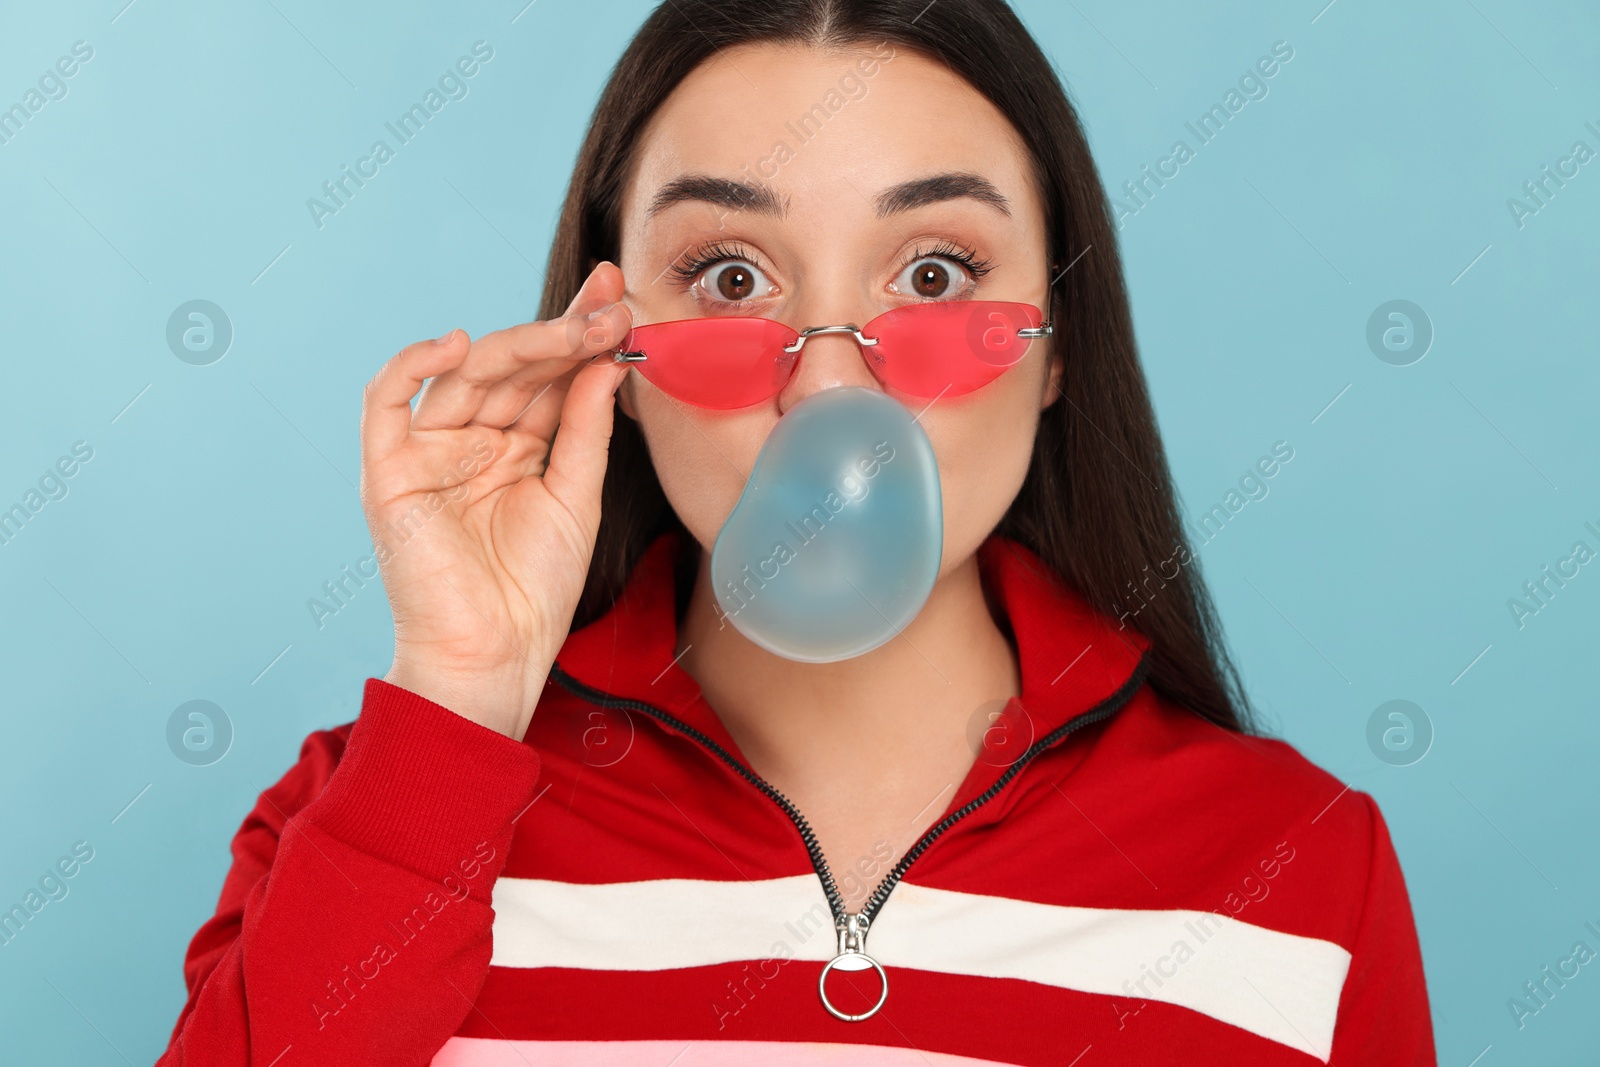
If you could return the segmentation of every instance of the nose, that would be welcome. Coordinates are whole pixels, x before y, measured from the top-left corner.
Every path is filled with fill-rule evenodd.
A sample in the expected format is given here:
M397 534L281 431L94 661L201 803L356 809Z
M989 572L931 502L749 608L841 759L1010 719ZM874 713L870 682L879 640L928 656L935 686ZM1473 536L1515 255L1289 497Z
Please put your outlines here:
M842 330L802 334L799 350L791 357L799 361L794 373L777 397L780 413L784 413L805 398L821 390L850 385L880 388L866 361L871 358L871 347L862 345L854 332ZM848 325L854 330L864 322L864 317L851 319L823 318L810 320L812 327Z

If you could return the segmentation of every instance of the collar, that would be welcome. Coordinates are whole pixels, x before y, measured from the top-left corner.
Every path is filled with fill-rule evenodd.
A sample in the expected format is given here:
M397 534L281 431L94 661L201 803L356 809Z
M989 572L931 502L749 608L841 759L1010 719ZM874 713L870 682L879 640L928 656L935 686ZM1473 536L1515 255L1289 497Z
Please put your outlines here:
M1016 540L993 532L977 549L981 582L999 608L1020 661L1021 691L1001 713L1007 730L1017 729L1026 743L1036 742L1131 685L1136 673L1142 674L1149 638L1096 610L1054 574L1038 555ZM689 535L676 527L657 536L640 556L619 598L605 614L567 637L554 666L568 677L606 695L653 706L711 740L748 768L748 763L695 681L674 659L677 636L675 569ZM1001 768L980 759L952 803L981 791L1000 776Z

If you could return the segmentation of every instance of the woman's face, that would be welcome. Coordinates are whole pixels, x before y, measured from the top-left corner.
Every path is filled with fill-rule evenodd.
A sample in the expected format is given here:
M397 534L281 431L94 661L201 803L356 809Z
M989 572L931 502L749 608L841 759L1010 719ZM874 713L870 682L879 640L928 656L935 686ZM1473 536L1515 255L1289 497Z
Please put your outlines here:
M886 310L917 302L976 299L1028 302L1050 315L1043 211L1023 144L998 109L942 65L887 43L841 51L763 44L726 49L692 73L665 102L643 134L634 173L624 194L620 259L635 324L718 315L750 315L776 319L797 330L817 325L866 322ZM1000 520L1025 478L1040 412L1055 398L1058 375L1047 340L1033 342L1022 360L976 391L931 401L883 387L873 376L854 337L829 333L807 339L796 371L780 394L768 401L734 411L696 408L663 393L636 371L618 389L624 412L639 423L667 498L688 530L708 549L736 504L764 442L784 413L814 392L847 385L881 389L919 415L938 461L944 512L943 573L968 558Z

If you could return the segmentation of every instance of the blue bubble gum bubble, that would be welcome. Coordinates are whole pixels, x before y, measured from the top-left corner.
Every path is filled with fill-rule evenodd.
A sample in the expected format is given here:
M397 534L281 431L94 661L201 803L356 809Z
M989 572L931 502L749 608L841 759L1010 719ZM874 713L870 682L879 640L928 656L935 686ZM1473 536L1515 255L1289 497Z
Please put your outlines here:
M760 647L794 661L824 663L859 656L889 641L920 612L937 579L942 550L942 501L936 457L926 434L907 407L875 389L851 386L823 390L803 400L784 414L763 446L742 495L719 533L711 554L711 576L717 601L728 622Z

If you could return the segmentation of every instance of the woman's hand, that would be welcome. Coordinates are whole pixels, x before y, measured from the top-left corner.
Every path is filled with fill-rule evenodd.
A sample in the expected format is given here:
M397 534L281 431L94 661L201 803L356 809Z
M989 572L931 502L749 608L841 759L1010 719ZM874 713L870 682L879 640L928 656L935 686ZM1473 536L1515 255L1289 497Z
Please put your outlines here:
M365 388L362 419L361 496L396 625L395 663L385 679L517 740L522 738L556 655L567 635L590 565L600 517L601 488L613 423L613 395L628 366L593 357L616 349L631 325L620 268L608 262L596 266L564 316L489 333L471 343L463 331L411 345L389 360ZM414 412L410 402L426 381Z

